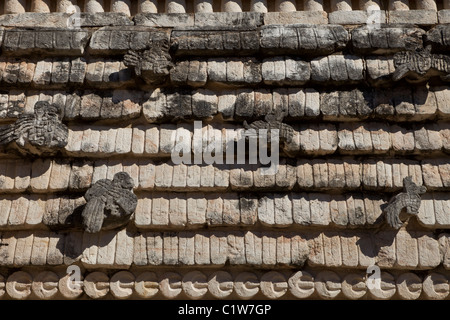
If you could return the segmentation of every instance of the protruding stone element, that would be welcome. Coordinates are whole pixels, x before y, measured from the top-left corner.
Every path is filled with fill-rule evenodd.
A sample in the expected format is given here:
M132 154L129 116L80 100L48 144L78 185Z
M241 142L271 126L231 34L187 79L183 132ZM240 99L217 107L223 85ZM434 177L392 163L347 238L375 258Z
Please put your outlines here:
M34 114L21 114L15 123L0 128L0 146L4 145L8 148L10 147L23 155L32 154L30 155L45 156L53 155L66 146L68 142L68 127L61 122L62 115L60 107L56 105L48 103L47 101L38 101L34 107Z
M264 274L261 278L261 284L260 282L261 291L265 296L271 299L276 299L282 297L286 293L288 289L288 285L284 275L282 273L274 271L269 272Z
M32 12L41 13L49 13L51 12L50 7L51 9L51 5L50 0L31 0L31 10Z
M418 299L421 294L422 290L422 281L420 277L415 274L411 273L404 273L397 277L396 282L398 293L401 298L405 300L413 300Z
M6 0L4 10L5 14L14 14L25 13L26 11L26 0Z
M157 13L158 11L158 1L156 0L139 0L138 7L138 13Z
M402 11L409 10L409 0L389 0L389 10L394 11Z
M183 278L182 286L185 293L189 298L194 299L201 299L208 291L208 280L206 276L202 272L198 271L193 271L186 274Z
M292 142L294 135L294 129L290 126L282 122L283 118L287 115L288 111L287 108L284 110L278 107L274 113L268 114L265 116L264 120L258 120L248 124L247 121L244 121L244 126L246 130L254 129L256 134L258 135L262 133L260 130L266 130L267 137L267 141L272 141L272 134L278 134L280 144L283 143L285 152L288 153L287 146ZM271 130L278 130L278 132L274 131Z
M126 299L132 295L134 286L135 278L134 274L128 271L119 271L112 276L110 282L110 289L112 294L115 298L122 299Z
M403 179L404 188L404 192L398 194L392 198L387 205L384 211L386 215L386 220L391 227L398 229L403 225L403 223L400 218L400 214L405 207L407 214L412 215L418 215L421 202L420 195L426 192L426 186L418 186L412 181L412 177L408 176Z
M81 283L75 283L72 278L71 280L71 276L70 274L66 274L65 276L59 279L58 286L59 291L64 298L69 299L74 299L78 298L82 293L83 295L83 289L81 284L83 280L82 276L81 275L80 282Z
M86 193L85 198L87 202L82 213L83 225L86 231L92 233L98 232L102 229L106 230L116 228L122 226L127 223L130 217L135 211L137 204L137 196L133 193L134 181L127 172L119 172L114 175L113 180L105 179L98 180Z
M58 282L59 278L58 275L51 271L45 271L40 273L33 279L32 288L33 293L38 297L45 300L50 299L55 296L58 292Z
M335 272L331 271L322 271L316 276L315 283L315 287L319 296L325 299L333 299L339 295L341 291L341 280L339 276Z
M109 277L105 273L96 271L98 272L93 272L87 275L84 281L84 291L90 298L94 299L98 299L103 297L108 294L109 290L110 290L109 285Z
M171 299L175 298L181 293L182 289L182 278L178 273L172 272L166 272L162 277L163 281L160 281L160 289L162 294L167 298Z
M135 286L135 290L138 295L143 298L150 298L154 296L158 293L159 289L159 284L157 275L153 272L143 272L138 276L136 277Z
M112 0L111 3L111 11L114 12L124 13L125 15L130 16L131 14L130 10L131 6L131 0Z
M291 293L296 297L302 299L307 298L313 294L315 290L314 280L312 275L305 271L298 271L288 279L288 286Z
M419 82L427 80L433 76L441 76L442 80L446 81L450 81L450 56L439 54L431 54L431 45L429 45L423 49L419 48L414 51L407 51L396 53L393 58L395 69L392 80L397 81L403 78L411 82Z
M259 282L258 278L254 273L250 272L241 272L235 279L235 291L241 299L250 299L259 292Z
M342 283L342 291L347 298L354 300L362 298L366 293L367 292L367 288L365 280L365 276L363 274L353 273L349 273L351 274L346 275Z
M208 282L208 290L214 297L219 298L225 298L229 296L233 291L233 278L228 272L222 271L217 271L210 276Z
M166 0L165 9L166 9L166 13L177 13L175 14L185 13L186 11L186 1L184 0Z
M163 82L169 74L169 71L173 66L169 52L169 43L167 39L156 41L153 42L151 48L142 52L131 50L124 56L124 64L128 67L133 67L137 76L141 76L144 80L146 82L150 84L159 83Z
M450 289L448 280L446 276L442 274L433 272L427 275L424 280L422 286L423 284L423 291L427 299L434 300L442 300L446 298L449 294Z
M99 13L104 12L104 0L86 0L85 5L85 12L90 13Z
M387 300L389 299L395 294L396 290L395 278L389 273L385 272L381 272L380 279L380 285L378 286L376 285L369 287L369 291L372 297L377 300Z
M8 277L6 285L6 291L11 298L16 299L25 299L31 294L32 280L33 280L30 274L24 271L16 271Z

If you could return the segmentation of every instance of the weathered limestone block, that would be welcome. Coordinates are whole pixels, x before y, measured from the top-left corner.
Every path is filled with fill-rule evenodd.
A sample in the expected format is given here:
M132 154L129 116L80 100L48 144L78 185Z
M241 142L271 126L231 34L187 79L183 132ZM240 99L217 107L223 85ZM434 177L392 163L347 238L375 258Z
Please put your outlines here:
M320 55L326 55L340 50L345 47L349 38L348 32L341 26L331 25L270 25L261 27L261 44L262 52L269 54L289 54L293 53L297 54L313 56Z
M391 75L395 71L393 59L390 57L370 57L370 56L366 58L366 67L367 77L370 82L375 86L385 84L389 84L391 80Z
M388 19L389 23L395 24L408 23L412 23L418 25L433 25L437 24L438 20L437 16L437 12L434 10L418 9L420 10L403 10L389 11L387 19Z
M377 25L387 23L387 13L383 10L355 10L351 10L351 6L349 10L340 10L334 11L329 13L328 16L329 23L333 24L352 25L357 25L364 24L368 23ZM348 3L347 5L346 5L348 9Z
M194 14L194 25L200 27L224 27L228 28L231 26L239 26L239 28L255 28L261 26L263 23L263 14L258 12L225 12L203 13L199 12Z
M388 54L406 49L415 43L418 47L422 46L422 38L425 33L424 30L418 28L392 27L384 24L382 28L370 28L366 26L356 28L352 32L351 36L353 48L357 53L374 54Z
M236 30L232 29L228 30L203 30L196 28L175 28L171 34L171 43L177 45L176 56L183 56L187 55L191 56L208 55L206 56L217 55L236 55L236 51L240 54L252 54L258 52L260 47L259 40L259 36L256 30Z
M82 55L87 44L90 38L90 34L88 31L80 30L71 30L63 29L34 31L15 29L5 31L2 47L2 51L7 54L20 55L33 55L37 53L55 55Z

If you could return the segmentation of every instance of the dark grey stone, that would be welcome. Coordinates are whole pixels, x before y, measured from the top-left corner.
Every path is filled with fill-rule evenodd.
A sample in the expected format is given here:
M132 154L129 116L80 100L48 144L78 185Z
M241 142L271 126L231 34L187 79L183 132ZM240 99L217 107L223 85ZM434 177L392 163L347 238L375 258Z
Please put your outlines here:
M114 229L124 225L128 222L130 217L135 211L137 204L137 197L133 192L134 182L127 172L120 172L115 174L112 181L108 179L103 179L98 181L88 190L84 196L87 202L82 212L82 223L86 232L95 233L101 230Z
M34 107L34 114L21 114L15 123L0 128L0 144L23 155L31 155L46 156L53 155L68 144L68 127L61 122L62 110L57 106L44 101L38 101Z
M398 230L403 224L400 218L400 215L403 209L406 209L406 213L410 215L416 215L418 214L421 202L421 194L425 193L427 189L425 186L418 186L413 182L411 177L409 176L403 179L404 192L398 194L391 198L384 210L385 215L387 223L392 227Z
M152 42L151 47L147 50L140 52L131 49L124 57L124 64L128 67L134 68L134 71L137 76L141 76L146 83L152 84L164 82L168 76L171 68L173 67L172 59L169 53L169 42L166 38L161 40Z

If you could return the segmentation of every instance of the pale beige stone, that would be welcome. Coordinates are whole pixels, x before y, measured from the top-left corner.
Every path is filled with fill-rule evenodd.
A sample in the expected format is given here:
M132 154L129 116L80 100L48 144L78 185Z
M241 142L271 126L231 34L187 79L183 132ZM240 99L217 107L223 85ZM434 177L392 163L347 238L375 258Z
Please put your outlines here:
M116 239L116 243L114 263L115 266L119 266L123 268L128 268L132 264L133 260L134 243L133 234L125 229L117 232Z
M38 159L33 162L31 170L32 174L30 184L31 190L35 192L46 192L48 188L53 161L49 159Z
M339 276L335 272L331 271L321 271L316 275L315 280L315 287L316 291L321 298L326 299L333 299L337 297L341 292L341 280Z
M32 0L31 3L31 12L43 13L47 13L51 12L50 7L51 9L51 5L50 0Z
M205 265L210 264L211 260L211 255L210 251L217 251L213 249L215 248L210 247L210 242L209 238L207 234L199 233L195 235L194 244L194 249L195 263L198 265Z
M183 265L194 265L195 263L195 235L191 233L187 232L180 232L178 238L180 239L178 240L179 246L178 255L179 263Z
M143 272L136 277L135 282L135 290L138 296L142 298L150 298L157 294L159 290L159 285L158 278L155 272Z
M19 266L25 266L30 264L31 258L33 239L33 234L29 232L25 231L20 231L16 233L17 241L15 248L14 261L14 265Z
M185 274L182 281L182 287L185 294L190 298L195 300L200 299L208 292L208 280L206 276L202 272L198 271L192 271Z
M83 282L84 286L84 291L90 298L94 299L98 299L103 297L107 295L110 290L109 280L110 281L108 276L102 272L96 271L88 274Z
M409 272L399 275L396 280L397 290L400 297L405 300L414 300L418 299L421 294L422 290L422 281L420 277L413 273Z
M313 294L315 290L314 285L314 280L313 276L309 273L305 271L298 271L288 279L288 285L290 293L296 297L301 299L303 298L307 298Z
M128 271L119 271L112 276L110 280L110 290L112 295L116 298L120 299L124 299L128 298L133 294L135 282L135 278L134 274Z
M159 288L164 297L172 299L178 296L182 291L182 279L181 275L175 272L166 272L161 276L161 280L159 284Z
M352 300L356 300L362 298L367 292L367 288L365 279L365 275L362 273L350 273L344 276L342 283L342 293L348 298Z
M430 300L443 300L448 296L450 289L447 277L440 273L436 272L432 272L427 275L424 280L422 286L424 287L422 288L426 298Z
M39 298L45 300L53 298L58 292L58 284L59 278L57 274L51 271L43 271L38 274L33 278L32 289L33 293Z
M270 299L277 299L285 295L288 290L288 286L287 281L285 277L282 273L275 271L270 271L262 275L260 282L261 291L264 295Z
M236 277L234 283L235 291L239 298L244 299L250 299L258 293L259 289L259 280L257 276L252 272L240 272Z
M208 279L208 290L214 297L219 298L224 298L228 296L233 292L233 288L234 284L233 282L233 278L229 272L223 271L217 271L212 273Z
M25 13L26 11L26 0L5 0L4 9L5 14L14 14Z
M23 271L16 271L10 275L7 279L6 286L6 291L11 298L21 300L25 299L31 294L32 290L31 288L33 280L31 275L27 272Z

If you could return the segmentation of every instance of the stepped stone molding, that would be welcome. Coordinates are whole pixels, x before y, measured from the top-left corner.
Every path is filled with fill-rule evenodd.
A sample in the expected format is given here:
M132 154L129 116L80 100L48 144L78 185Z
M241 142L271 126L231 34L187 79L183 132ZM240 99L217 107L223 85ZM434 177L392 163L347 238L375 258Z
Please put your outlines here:
M139 230L162 229L178 230L189 229L199 229L205 227L242 227L253 228L261 226L266 227L286 228L329 227L343 229L367 228L378 227L384 221L383 208L387 205L388 196L366 193L353 193L345 195L330 195L322 193L265 193L258 196L245 193L184 193L180 192L170 196L163 193L138 192L135 215L130 220ZM43 229L80 229L80 211L86 202L83 196L47 195L39 194L23 195L0 195L0 230L28 230L32 228ZM449 193L423 193L417 219L421 226L433 229L450 229L450 217L447 213L450 206Z
M126 269L136 266L175 266L179 267L208 266L251 266L266 269L285 267L297 268L302 266L335 268L364 269L375 264L382 268L397 270L430 270L442 265L446 269L450 268L448 257L450 253L449 237L447 233L435 234L431 231L384 230L379 232L337 230L320 232L312 230L302 232L288 231L271 231L267 232L253 231L173 231L159 232L155 231L141 232L123 229L119 231L104 231L99 233L35 231L13 231L1 232L0 266L12 268L28 266L61 266L79 262L86 268Z
M137 159L124 161L115 159L90 161L79 160L71 161L57 161L49 159L38 159L33 162L9 160L2 168L1 176L4 182L0 186L0 193L22 193L27 190L36 193L50 193L67 191L74 192L82 192L101 179L112 179L115 173L125 170L136 183L134 191L166 191L171 188L180 191L261 191L289 191L295 189L325 191L336 190L354 191L358 190L375 191L381 190L393 192L403 189L403 178L410 176L417 185L426 186L428 191L448 191L450 184L448 169L449 165L445 158L420 161L393 159L356 161L352 159L343 160L339 159L301 159L292 164L281 162L275 175L265 175L261 173L261 168L256 165L206 165L186 164L174 165L167 163L153 162L146 159Z
M377 87L392 85L394 81L395 69L393 57L369 56L365 59L358 56L345 54L346 55L331 55L314 59L310 61L284 56L269 58L258 61L254 58L213 58L202 60L187 60L174 62L174 66L170 69L167 84L174 86L185 86L193 88L208 87L213 84L225 86L230 89L236 89L243 86L255 87L259 85L276 86L285 86L322 85L333 86L362 84L368 82ZM89 88L98 89L109 89L126 88L135 89L137 85L137 79L133 74L133 68L127 67L123 61L118 60L98 58L87 61L82 56L74 59L66 58L49 58L38 61L9 59L5 58L0 61L1 84L7 88L25 88L31 85L35 89L42 89L67 90L67 85L76 88L84 84ZM165 75L170 64L166 56L162 55L157 59L162 59L162 65L150 72L147 81L155 81L153 73ZM446 57L441 55L440 61L444 61L441 70L447 70ZM447 81L444 76L443 82ZM148 65L149 70L153 68Z
M151 123L160 123L166 120L170 121L180 118L187 119L206 119L219 116L226 122L258 119L277 109L287 109L286 121L305 119L311 120L322 118L326 121L344 122L358 120L366 120L398 122L414 122L426 120L445 120L449 118L450 110L447 102L450 98L450 90L443 86L429 88L423 87L410 88L400 87L388 92L384 89L369 89L363 88L347 90L290 87L292 88L255 89L251 88L231 90L197 89L191 90L155 89L148 92L137 90L103 90L99 92L88 90L65 91L7 90L0 94L0 121L5 122L13 121L23 112L33 113L34 104L39 100L44 100L59 106L63 112L63 121L78 120L107 120L112 121L136 119L143 115L145 120Z
M230 298L246 300L251 298L286 299L348 299L352 300L367 299L385 300L393 298L405 300L427 299L432 300L446 300L449 294L448 273L440 271L431 271L424 275L407 272L396 274L381 272L381 286L378 288L367 285L367 274L360 272L345 274L328 271L313 270L293 272L286 270L263 272L254 271L234 272L215 270L173 271L169 269L164 271L119 271L113 274L107 274L102 271L83 272L81 283L74 283L69 276L55 270L50 269L43 271L17 271L7 276L0 276L0 299L24 300L29 299L100 299L105 298L128 299L225 299Z

